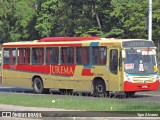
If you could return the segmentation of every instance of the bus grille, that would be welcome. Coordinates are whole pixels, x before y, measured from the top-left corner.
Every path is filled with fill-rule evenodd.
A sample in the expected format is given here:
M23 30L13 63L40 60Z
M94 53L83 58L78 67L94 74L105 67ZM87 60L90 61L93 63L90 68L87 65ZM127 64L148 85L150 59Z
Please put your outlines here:
M134 83L153 83L155 79L154 77L134 77L133 80Z

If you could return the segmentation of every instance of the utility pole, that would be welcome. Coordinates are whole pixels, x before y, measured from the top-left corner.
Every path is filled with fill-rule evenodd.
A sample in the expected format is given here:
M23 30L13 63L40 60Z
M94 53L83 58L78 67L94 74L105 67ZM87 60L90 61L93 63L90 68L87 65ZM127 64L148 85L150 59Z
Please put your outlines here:
M148 0L148 40L151 41L152 41L152 0Z

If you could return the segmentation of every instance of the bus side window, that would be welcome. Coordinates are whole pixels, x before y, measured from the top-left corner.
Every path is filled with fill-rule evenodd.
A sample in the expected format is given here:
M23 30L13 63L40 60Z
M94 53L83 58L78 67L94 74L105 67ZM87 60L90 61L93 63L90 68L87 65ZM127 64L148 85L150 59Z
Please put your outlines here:
M46 63L49 64L51 63L51 48L47 48L46 51Z
M83 56L82 47L77 47L76 50L76 62L78 65L82 65L82 61L83 57L81 56Z
M92 64L95 65L105 65L106 63L106 55L107 51L106 53L106 47L100 47L102 46L98 47L92 47Z
M43 64L44 62L44 49L42 48L32 48L32 63L35 64Z
M89 53L90 51L89 47L77 47L76 50L76 63L79 65L86 65L90 63L90 58L89 55L90 57Z
M38 49L38 62L41 64L45 63L44 62L44 50L42 49Z
M25 56L24 61L25 64L29 64L30 62L30 49L25 49L25 55L24 58Z
M6 49L5 47L3 55L3 60L4 64L9 64L10 63L9 60L9 49Z
M61 63L63 64L67 64L67 48L61 48Z
M14 48L9 48L7 49L8 48L4 49L4 64L15 64L16 62L16 49Z
M9 50L9 62L12 64L14 60L12 50Z
M61 50L61 63L64 64L73 64L74 62L74 51L73 47L62 47Z
M36 49L34 47L32 50L32 64L38 63L37 62L37 58Z
M110 71L115 74L117 74L118 70L118 50L117 49L114 49L110 50Z
M98 63L99 56L99 52L98 47L92 47L92 64L97 65Z
M99 54L100 52L99 62L100 64L105 65L106 63L107 50L106 47L100 47Z
M18 63L23 63L24 59L23 61L24 55L23 57L24 53L24 50L23 49L19 49L18 52Z
M67 61L69 64L73 64L74 62L74 51L73 47L69 47L68 49L67 47Z
M89 47L83 47L83 62L82 60L83 64L84 65L88 65L90 62L90 57L89 52L90 54L89 50L90 51Z
M29 64L30 60L30 49L28 48L18 48L18 57L17 55L18 59L18 64Z
M59 56L59 48L57 47L53 47L55 48L46 48L46 63L49 64L58 64L59 58L58 60Z

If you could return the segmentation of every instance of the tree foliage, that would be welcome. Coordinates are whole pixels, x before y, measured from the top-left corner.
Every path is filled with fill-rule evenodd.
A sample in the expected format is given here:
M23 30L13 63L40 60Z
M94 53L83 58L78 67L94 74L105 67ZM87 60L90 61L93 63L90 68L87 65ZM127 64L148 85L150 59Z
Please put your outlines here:
M105 37L126 38L147 38L148 32L147 28L148 4L148 0L0 0L0 38L5 42L12 41L29 40L38 39L42 37L61 36L101 36ZM156 40L160 37L160 4L159 0L153 0L153 39Z

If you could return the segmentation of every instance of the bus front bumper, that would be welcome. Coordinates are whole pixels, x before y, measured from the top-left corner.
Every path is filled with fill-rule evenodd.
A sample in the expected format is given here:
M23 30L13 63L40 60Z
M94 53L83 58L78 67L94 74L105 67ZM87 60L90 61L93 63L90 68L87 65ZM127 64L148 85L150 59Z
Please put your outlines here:
M158 81L151 83L146 83L142 84L141 82L141 84L129 82L127 81L125 81L124 84L124 92L135 91L150 91L154 90L152 91L158 90L159 85L159 81Z

